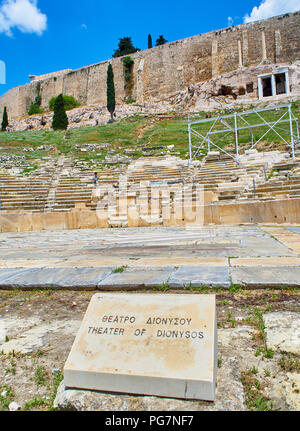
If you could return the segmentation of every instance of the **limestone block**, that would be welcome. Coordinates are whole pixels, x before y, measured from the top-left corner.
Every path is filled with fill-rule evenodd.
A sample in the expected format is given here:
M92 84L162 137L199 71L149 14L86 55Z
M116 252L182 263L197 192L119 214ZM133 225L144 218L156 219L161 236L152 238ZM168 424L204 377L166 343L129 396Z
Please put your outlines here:
M183 217L185 224L189 224L202 225L204 224L204 208L203 204L194 203L193 205L184 205L183 213Z
M77 221L77 217L78 211L72 210L68 212L66 212L65 217L65 225L66 229L71 229L69 230L76 229L77 229L78 224Z
M36 231L43 230L43 213L32 213L31 215L32 231Z
M217 194L211 191L204 191L204 203L206 204L210 204L208 203L214 202L218 200L217 198Z
M300 374L291 373L287 373L288 382L287 383L285 387L286 395L286 400L289 407L291 411L300 411Z
M219 213L220 223L223 224L238 224L240 221L240 217L238 211L238 205L234 205L226 204L224 205L219 205Z
M86 204L85 202L78 202L76 203L75 204L75 210L85 210L87 209Z
M19 232L24 232L33 230L32 229L32 214L30 213L24 213L20 215L19 220Z
M212 223L212 206L210 205L206 205L204 208L204 224L207 225Z
M87 228L91 229L96 228L98 224L98 220L97 215L95 211L88 211L90 210L85 211L81 210L83 211L78 212L77 216L78 228L83 229L87 229Z
M0 220L1 232L18 232L19 230L19 215L15 214L8 214L4 215L0 215Z
M149 216L148 215L144 216L140 215L138 223L139 228L140 227L146 227L151 226L151 220L149 220Z
M46 230L62 230L66 228L66 226L65 213L61 213L57 212L58 213L52 212L48 212L50 213L44 213L42 214L43 224L43 229Z
M183 399L214 401L217 369L217 336L215 295L175 295L159 296L155 294L117 294L102 293L93 296L64 367L65 383L67 387L123 393L169 397ZM112 321L116 316L119 325L113 329Z
M117 198L118 211L120 216L126 216L127 214L128 203L127 196L119 196L118 200Z
M272 313L268 313L263 316L265 324L266 340L268 348L277 351L291 353L299 355L300 351L300 318L299 313L287 312L274 312Z
M139 207L134 204L130 204L128 207L128 211L127 215L128 219L128 227L137 227L139 224Z
M221 224L219 214L219 205L211 205L211 223L216 225Z
M109 225L108 220L108 214L106 210L96 210L96 227L99 228L108 228Z

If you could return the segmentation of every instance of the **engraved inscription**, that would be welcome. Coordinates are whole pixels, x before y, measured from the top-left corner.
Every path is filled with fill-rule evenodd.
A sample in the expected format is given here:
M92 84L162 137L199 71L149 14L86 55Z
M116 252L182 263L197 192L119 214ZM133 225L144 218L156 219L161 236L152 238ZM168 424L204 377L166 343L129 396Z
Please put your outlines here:
M126 325L125 327L95 326L88 326L88 334L92 335L123 336L125 335L144 336L150 335L155 338L162 338L203 340L204 336L204 331L197 328L193 328L192 318L154 316L146 317L139 328L136 328L137 318L136 316L112 315L105 315L100 318L102 324L111 324ZM130 332L130 325L132 325L132 329ZM177 327L174 329L169 329L171 327ZM160 329L156 327L165 327ZM184 328L179 330L178 327Z

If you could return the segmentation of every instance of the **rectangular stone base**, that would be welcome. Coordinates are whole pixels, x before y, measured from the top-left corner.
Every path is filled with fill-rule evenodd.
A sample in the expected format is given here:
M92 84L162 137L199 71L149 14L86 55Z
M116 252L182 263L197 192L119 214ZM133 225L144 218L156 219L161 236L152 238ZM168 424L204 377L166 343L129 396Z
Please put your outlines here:
M93 296L83 320L64 368L65 386L73 388L111 392L213 401L215 394L215 386L217 366L217 335L215 295L183 294L147 294L101 293Z
M64 381L67 388L73 388L95 390L106 392L156 396L172 398L197 400L214 401L215 397L215 385L213 381L189 381L181 379L172 379L149 377L142 375L141 376L104 374L93 373L85 371L74 371L65 369L64 376Z

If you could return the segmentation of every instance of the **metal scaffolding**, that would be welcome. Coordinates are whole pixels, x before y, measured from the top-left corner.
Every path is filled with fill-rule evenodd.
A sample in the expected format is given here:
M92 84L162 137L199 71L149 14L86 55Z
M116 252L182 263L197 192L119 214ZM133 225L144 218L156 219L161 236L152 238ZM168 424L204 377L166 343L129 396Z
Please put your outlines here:
M294 116L290 104L273 107L252 110L241 112L234 112L233 114L221 115L217 117L194 121L188 121L189 146L190 162L200 154L210 152L212 147L228 155L234 159L238 158L240 151L240 134L248 131L251 144L248 149L252 149L268 135L271 131L280 138L290 149L293 160L295 157L295 141L299 141L299 120ZM231 134L235 149L234 153L225 150L216 143L217 138L221 139L230 136ZM272 120L264 118L265 114L270 112L274 110ZM193 144L193 137L197 137L197 142ZM289 127L286 129L282 128L285 125ZM282 136L284 131L285 137Z

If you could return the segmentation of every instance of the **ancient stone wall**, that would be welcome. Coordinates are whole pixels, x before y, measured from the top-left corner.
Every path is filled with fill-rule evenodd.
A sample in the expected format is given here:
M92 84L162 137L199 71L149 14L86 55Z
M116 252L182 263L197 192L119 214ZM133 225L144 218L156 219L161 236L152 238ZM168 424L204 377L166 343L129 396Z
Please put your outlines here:
M287 223L292 224L299 224L300 220L300 199L296 198L262 202L260 201L216 205L212 204L208 204L203 207L204 211L203 216L201 211L201 223L197 218L197 211L190 211L188 216L178 218L169 216L169 211L166 211L160 223L145 220L139 209L133 213L132 209L129 205L125 214L128 221L128 227L156 226L160 224L164 226L201 225L229 225L266 223L279 224ZM21 232L41 230L95 229L113 227L109 222L108 211L104 210L93 211L82 208L78 208L70 211L58 212L38 212L34 213L21 211L2 211L0 217L0 232Z
M292 63L300 59L300 11L269 19L227 28L225 29L191 37L147 50L141 51L131 55L134 61L131 98L141 105L146 102L161 101L184 90L191 85L209 80L233 71L263 64ZM40 93L43 108L47 109L50 98L61 93L72 95L83 105L106 104L106 82L107 66L111 61L114 71L117 103L122 103L127 95L124 86L124 69L121 57L115 59L61 74L61 72L40 77L35 77L32 82L24 86L12 89L0 98L0 113L7 106L10 118L16 118L26 114L32 101Z

